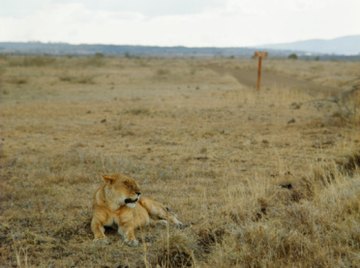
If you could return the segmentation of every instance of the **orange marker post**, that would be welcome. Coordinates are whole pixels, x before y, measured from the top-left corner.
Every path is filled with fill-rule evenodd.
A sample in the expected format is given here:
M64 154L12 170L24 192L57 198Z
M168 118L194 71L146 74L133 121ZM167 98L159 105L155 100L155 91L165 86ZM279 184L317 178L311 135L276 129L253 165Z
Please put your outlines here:
M269 54L265 51L256 51L254 54L254 58L258 58L258 73L256 86L257 90L260 90L261 82L262 66L262 59L267 57L268 55Z

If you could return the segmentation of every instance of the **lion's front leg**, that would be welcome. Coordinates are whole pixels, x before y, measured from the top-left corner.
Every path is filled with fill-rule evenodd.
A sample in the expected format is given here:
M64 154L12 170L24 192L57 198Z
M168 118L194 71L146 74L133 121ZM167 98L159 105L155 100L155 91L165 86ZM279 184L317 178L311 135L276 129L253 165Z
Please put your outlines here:
M94 235L94 241L103 241L101 242L109 243L105 235L105 229L102 223L98 218L94 217L93 216L91 223L91 229Z
M136 239L135 235L135 231L134 227L125 225L118 228L118 232L123 238L125 243L129 246L135 247L139 245L139 241Z
M120 236L124 241L125 239L125 234L120 225L119 224L118 229L117 231Z

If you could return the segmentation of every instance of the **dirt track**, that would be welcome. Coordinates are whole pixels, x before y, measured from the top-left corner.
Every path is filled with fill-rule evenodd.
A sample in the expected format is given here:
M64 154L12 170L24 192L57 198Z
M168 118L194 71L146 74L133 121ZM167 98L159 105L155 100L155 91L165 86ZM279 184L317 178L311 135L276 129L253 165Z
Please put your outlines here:
M303 90L310 93L311 95L315 95L321 92L327 94L334 95L340 90L333 87L328 87L320 85L311 81L305 80L301 80L285 74L273 71L263 70L261 83L261 87L266 89L267 88L279 87L280 88L288 88L292 89ZM212 65L207 67L211 69L218 73L223 74L227 73L234 77L238 82L244 85L251 87L255 87L256 83L257 75L257 68L250 69L240 68L235 69L230 67L229 68L215 65Z

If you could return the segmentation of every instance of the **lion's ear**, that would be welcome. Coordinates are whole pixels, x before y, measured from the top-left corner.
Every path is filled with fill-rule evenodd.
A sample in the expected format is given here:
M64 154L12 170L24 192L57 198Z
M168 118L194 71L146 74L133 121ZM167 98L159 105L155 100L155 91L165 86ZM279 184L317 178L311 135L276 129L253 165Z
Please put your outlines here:
M102 176L104 181L106 182L104 183L113 184L116 178L110 175L104 175Z

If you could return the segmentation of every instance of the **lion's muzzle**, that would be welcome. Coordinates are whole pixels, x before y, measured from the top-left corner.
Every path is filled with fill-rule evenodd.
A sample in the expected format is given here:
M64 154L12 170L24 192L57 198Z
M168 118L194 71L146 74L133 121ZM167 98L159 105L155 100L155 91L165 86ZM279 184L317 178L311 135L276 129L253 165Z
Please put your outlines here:
M126 205L127 206L132 208L135 207L136 203L140 198L140 194L139 192L135 193L137 194L137 197L133 199L131 198L126 198L124 201Z
M126 198L124 202L126 203L124 204L136 203L137 202L139 198L132 199L130 198Z

